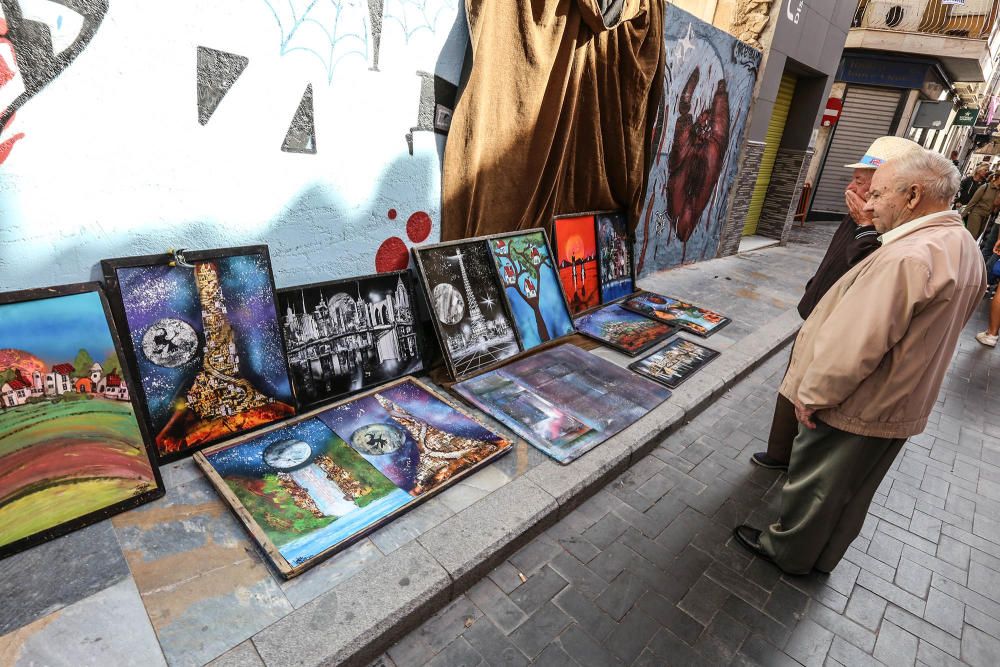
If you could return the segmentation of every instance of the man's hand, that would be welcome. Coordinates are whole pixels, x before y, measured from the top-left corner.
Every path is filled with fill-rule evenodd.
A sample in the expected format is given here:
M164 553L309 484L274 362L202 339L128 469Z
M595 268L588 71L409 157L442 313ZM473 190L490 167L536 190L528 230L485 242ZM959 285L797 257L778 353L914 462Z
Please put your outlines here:
M996 254L1000 254L1000 238L996 243L993 248L993 253Z
M873 219L871 213L864 211L866 201L849 187L845 193L845 200L851 216L859 226L869 226L873 224Z
M794 401L795 413L798 421L809 429L815 429L816 425L812 417L816 410L807 408L798 401Z

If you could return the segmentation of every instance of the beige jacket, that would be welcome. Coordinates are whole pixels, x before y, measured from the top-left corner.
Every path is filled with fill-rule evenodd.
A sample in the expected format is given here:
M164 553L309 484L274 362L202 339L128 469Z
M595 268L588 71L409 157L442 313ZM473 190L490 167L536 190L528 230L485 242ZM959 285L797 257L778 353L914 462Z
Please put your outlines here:
M987 216L992 213L995 199L1000 195L1000 187L996 187L991 183L988 182L978 187L972 199L963 212L969 214L976 214L982 216Z
M783 396L817 410L816 416L826 424L854 434L887 438L903 438L923 432L956 346L959 335L984 294L986 275L981 253L956 212L948 211L932 216L883 246L847 272L825 295L802 326L795 343L791 363L779 391Z

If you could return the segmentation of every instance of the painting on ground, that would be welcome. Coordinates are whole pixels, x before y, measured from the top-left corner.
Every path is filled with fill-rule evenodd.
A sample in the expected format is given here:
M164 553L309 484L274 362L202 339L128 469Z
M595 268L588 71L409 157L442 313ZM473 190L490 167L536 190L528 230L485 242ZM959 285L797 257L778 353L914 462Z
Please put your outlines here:
M682 338L678 338L670 342L662 348L631 364L629 368L659 382L672 389L675 388L719 355L717 351L707 348Z
M135 373L160 461L172 460L199 448L295 414L292 392L276 309L270 265L266 245L193 253L177 261L170 255L104 260L102 264L121 330L128 331L124 346Z
M704 337L709 336L731 322L730 319L716 312L670 297L648 292L642 292L622 303L622 307L628 310Z
M553 220L553 229L556 263L563 288L571 313L575 315L583 311L600 305L600 300L595 219L593 215L558 217Z
M455 390L479 408L490 414L534 446L561 463L569 463L636 421L670 396L670 392L660 385L640 377L610 362L570 344L564 344L547 349L455 385Z
M646 199L636 230L636 272L640 278L653 272L682 264L715 258L726 216L761 57L761 53L728 34L671 4L667 6L664 21L664 45L667 56L664 72L664 95L652 147L653 163L650 169Z
M278 291L278 305L294 392L300 407L314 405L422 370L423 365L416 315L417 302L409 272L403 271L352 279L283 289Z
M443 354L453 376L459 378L514 356L520 351L513 323L506 309L506 304L492 256L486 241L471 241L415 248L414 252L426 294L431 306L433 320Z
M626 354L633 356L667 339L677 331L671 326L627 310L616 304L611 304L600 309L583 314L574 320L578 332L593 338Z
M541 230L489 239L489 243L523 348L530 349L542 343L573 333L573 324L562 290L545 234Z
M600 256L600 287L602 303L607 303L634 293L632 261L628 239L626 214L619 212L614 213L600 213L596 215L598 245Z
M97 282L0 295L0 441L0 556L5 556L163 495L163 487L136 415L106 302Z
M235 510L284 576L294 576L367 534L431 495L509 450L512 443L483 426L451 402L410 377L367 393L248 437L235 444L226 443L197 454L196 461Z

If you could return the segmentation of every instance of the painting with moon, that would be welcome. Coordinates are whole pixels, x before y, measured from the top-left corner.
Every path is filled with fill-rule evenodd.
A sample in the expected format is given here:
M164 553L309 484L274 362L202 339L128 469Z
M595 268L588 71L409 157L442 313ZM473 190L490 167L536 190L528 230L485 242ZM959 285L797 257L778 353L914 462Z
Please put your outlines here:
M510 450L510 443L466 415L452 403L415 380L407 378L296 419L195 454L195 460L258 541L282 576L292 577L356 541L472 471Z
M596 229L594 214L579 216L556 217L553 222L553 242L556 253L556 261L563 289L572 315L600 305L600 294L598 290Z
M521 349L508 311L492 256L486 240L473 240L465 242L449 243L414 248L416 263L431 305L432 318L449 370L456 379L515 356Z
M187 253L187 258L164 255L104 260L102 265L119 328L127 333L123 340L124 356L139 382L137 396L147 418L161 463L186 455L193 450L295 414L286 358L275 306L274 290L266 246Z

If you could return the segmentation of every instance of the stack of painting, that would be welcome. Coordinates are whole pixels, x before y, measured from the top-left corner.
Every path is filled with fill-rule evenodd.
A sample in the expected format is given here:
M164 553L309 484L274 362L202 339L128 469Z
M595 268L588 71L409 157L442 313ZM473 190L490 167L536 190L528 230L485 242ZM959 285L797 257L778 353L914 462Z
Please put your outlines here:
M631 364L629 368L672 389L691 377L708 363L719 356L718 352L682 338L677 338L653 353Z
M553 233L560 279L571 313L575 315L632 294L634 290L634 280L626 216L621 212L600 212L555 217L553 221Z
M164 495L164 489L136 411L128 371L122 367L118 342L105 298L97 282L0 295L0 406L0 556L6 556Z
M284 577L292 577L342 549L450 485L509 451L512 443L481 424L449 400L413 378L405 378L265 430L194 454L195 460Z
M710 336L731 322L730 319L716 312L670 297L648 292L642 292L623 302L622 307L627 310L682 329L703 337Z

